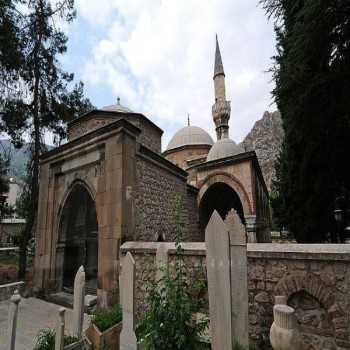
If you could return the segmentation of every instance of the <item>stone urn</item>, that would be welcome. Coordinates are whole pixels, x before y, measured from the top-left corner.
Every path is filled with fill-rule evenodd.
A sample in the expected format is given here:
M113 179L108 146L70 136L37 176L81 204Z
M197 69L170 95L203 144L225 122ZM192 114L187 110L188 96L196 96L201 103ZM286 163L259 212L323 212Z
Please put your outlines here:
M274 314L274 321L271 327L270 332L270 341L272 346L274 350L300 350L301 348L300 336L295 315L295 310L291 307L284 305L279 304L274 306L273 312Z

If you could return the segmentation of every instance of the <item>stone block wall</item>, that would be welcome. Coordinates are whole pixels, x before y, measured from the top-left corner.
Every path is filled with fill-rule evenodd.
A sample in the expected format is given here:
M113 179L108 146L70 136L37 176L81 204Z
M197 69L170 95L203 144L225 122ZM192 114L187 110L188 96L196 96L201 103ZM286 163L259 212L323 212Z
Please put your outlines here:
M134 197L135 223L135 240L144 241L156 241L160 239L167 241L173 241L175 238L176 225L175 218L175 204L177 195L181 195L183 199L183 210L182 215L183 227L183 239L187 241L194 241L199 239L198 219L196 199L196 190L187 186L185 174L182 170L178 168L159 156L155 157L154 153L149 152L146 154L139 152L136 158L136 168L137 186Z
M278 295L285 295L288 299L288 304L295 308L304 346L302 350L341 350L350 349L350 245L339 245L265 244L248 244L248 282L249 304L249 329L250 343L255 345L257 349L270 349L269 338L269 332L273 319L272 312L274 297ZM159 243L151 242L127 242L120 248L123 256L128 250L133 254L136 264L136 302L138 319L146 308L146 286L152 284L155 274L155 254ZM183 243L185 264L189 278L195 282L206 277L205 243ZM169 260L170 264L174 261L176 252L174 243L168 243L169 247ZM207 298L207 293L204 289L196 297Z

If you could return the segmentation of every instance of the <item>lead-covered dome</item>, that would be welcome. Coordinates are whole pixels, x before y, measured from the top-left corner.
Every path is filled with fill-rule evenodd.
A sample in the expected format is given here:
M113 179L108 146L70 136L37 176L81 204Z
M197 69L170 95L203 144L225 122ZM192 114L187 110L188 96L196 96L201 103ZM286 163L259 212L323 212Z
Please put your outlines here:
M224 138L217 141L212 147L209 152L207 157L207 161L211 161L228 157L236 155L244 152L243 148L239 146L232 140L228 138Z
M117 103L118 104L106 106L101 109L104 111L114 112L125 113L133 113L133 111L126 107L120 104L120 99L118 96Z
M214 143L210 135L206 131L199 127L195 126L186 126L175 133L175 134L170 141L167 148L167 151L184 146L195 145L206 145L210 146Z

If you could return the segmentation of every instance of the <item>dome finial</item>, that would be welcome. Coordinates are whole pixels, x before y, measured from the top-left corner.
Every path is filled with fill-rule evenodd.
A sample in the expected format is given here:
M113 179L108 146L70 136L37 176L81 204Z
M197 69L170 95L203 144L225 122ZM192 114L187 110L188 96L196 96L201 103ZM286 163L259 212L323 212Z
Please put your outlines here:
M190 126L190 116L189 112L187 116L188 126Z

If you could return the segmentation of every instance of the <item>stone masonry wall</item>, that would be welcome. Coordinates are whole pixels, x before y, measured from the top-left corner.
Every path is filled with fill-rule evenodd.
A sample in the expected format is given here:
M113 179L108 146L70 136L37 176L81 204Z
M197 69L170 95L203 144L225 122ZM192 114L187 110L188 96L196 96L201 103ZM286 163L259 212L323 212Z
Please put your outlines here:
M342 245L253 244L248 244L248 282L249 304L249 329L250 343L258 349L270 349L269 338L269 332L273 319L272 312L274 297L278 295L284 295L288 297L288 304L295 308L303 341L303 350L341 350L350 349L350 247ZM150 285L154 279L154 272L155 254L158 244L154 242L126 242L121 249L123 255L129 250L133 255L136 262L136 300L138 320L146 307L146 285ZM194 281L205 279L206 274L205 243L183 243L185 265L190 279ZM171 264L175 258L175 248L169 249L169 260ZM207 292L202 290L195 297L207 298Z
M176 225L175 218L175 212L176 195L182 195L184 208L182 213L183 229L183 240L190 241L198 240L198 215L195 215L197 205L194 199L197 195L188 189L186 178L175 174L164 166L151 159L138 154L136 161L137 187L134 199L135 216L135 240L144 241L156 241L160 239L167 241L173 241L175 238Z

